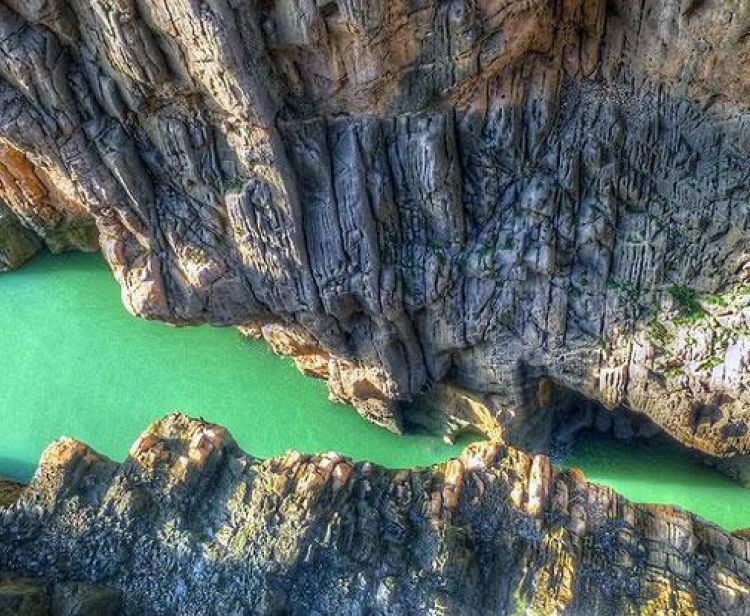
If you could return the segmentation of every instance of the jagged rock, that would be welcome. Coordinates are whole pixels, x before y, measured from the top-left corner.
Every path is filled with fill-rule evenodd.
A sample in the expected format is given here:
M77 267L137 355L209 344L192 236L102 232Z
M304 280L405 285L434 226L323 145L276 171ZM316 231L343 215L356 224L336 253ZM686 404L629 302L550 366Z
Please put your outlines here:
M0 506L7 506L13 504L18 498L24 486L22 484L0 478Z
M304 455L295 452L262 462L241 452L226 429L175 414L155 423L137 440L124 464L114 463L74 440L62 439L46 449L35 477L16 504L0 511L0 566L24 575L48 575L59 581L93 581L122 591L125 613L233 614L266 613L315 614L663 614L741 614L750 611L750 544L743 533L729 534L697 517L674 508L631 504L607 487L587 483L579 470L557 471L544 455L531 456L495 441L470 445L459 458L430 468L394 471L351 461L336 454Z
M63 178L46 176L42 167L34 167L23 153L9 145L0 146L0 196L24 227L43 240L46 246L55 253L70 249L85 250L96 250L98 246L96 228L92 219L78 203L74 185Z
M748 103L750 96L749 2L474 0L275 0L211 0L175 3L164 0L1 0L0 10L0 153L3 196L23 223L51 244L87 245L74 231L94 219L102 247L133 313L176 323L275 324L303 334L321 350L301 358L302 369L329 377L334 398L351 400L364 414L396 429L403 423L401 405L441 381L493 398L498 406L528 417L536 407L535 393L545 379L606 404L641 411L684 443L715 455L750 454L748 263ZM13 264L31 249L0 223L0 256Z
M0 616L120 616L123 612L123 605L121 593L115 589L84 583L56 583L41 579L23 579L0 573Z
M0 199L0 271L8 271L18 267L36 253L40 247L40 243L33 233L23 227Z
M344 360L328 353L308 331L299 326L274 323L251 323L239 327L240 332L247 337L255 339L264 338L278 355L292 357L298 369L305 375L328 380L331 400L354 405L360 413L368 419L394 432L403 432L403 419L400 409L387 393L388 377L379 367L358 362Z

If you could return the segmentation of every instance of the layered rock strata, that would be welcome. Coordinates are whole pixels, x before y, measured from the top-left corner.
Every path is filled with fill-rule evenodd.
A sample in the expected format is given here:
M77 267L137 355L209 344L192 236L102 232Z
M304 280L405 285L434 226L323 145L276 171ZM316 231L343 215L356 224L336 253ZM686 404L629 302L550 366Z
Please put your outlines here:
M24 154L10 145L2 145L0 149L0 199L15 217L17 221L28 232L32 232L50 251L57 252L73 249L89 251L99 249L96 229L93 219L79 203L74 185L55 175L52 169L48 173L42 165L34 166Z
M623 405L646 415L684 443L725 457L750 452L748 374L750 363L748 268L748 78L750 4L744 0L630 0L215 0L174 2L163 0L1 0L0 8L0 192L17 221L0 223L0 264L23 259L34 241L6 230L22 224L53 243L73 244L71 231L90 218L132 313L177 323L275 323L301 332L322 350L334 396L350 400L368 417L396 430L403 422L399 405L445 380L478 394L495 396L503 409L534 411L543 379L615 407Z
M94 251L99 249L97 230L93 219L80 204L75 186L64 178L59 177L53 170L45 171L45 165L34 166L23 153L9 144L0 142L0 272L17 268L44 246L53 252L72 250Z
M265 614L741 614L750 611L750 542L677 509L631 504L606 487L589 484L579 471L559 471L543 456L532 457L498 442L470 445L459 458L431 468L391 471L329 454L311 456L293 453L263 462L242 453L225 429L175 414L153 424L134 445L126 462L117 465L76 441L65 438L47 448L34 479L15 504L0 510L0 566L26 576L46 575L60 583L94 582L121 590L126 613Z

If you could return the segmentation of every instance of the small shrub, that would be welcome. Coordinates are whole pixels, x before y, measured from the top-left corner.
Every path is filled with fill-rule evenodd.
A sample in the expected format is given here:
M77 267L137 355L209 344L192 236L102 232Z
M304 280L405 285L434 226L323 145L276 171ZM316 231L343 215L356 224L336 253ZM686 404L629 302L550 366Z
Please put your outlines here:
M700 368L706 370L711 370L722 363L722 359L717 356L712 356L700 363Z
M673 285L669 290L670 293L680 306L683 314L675 322L679 324L688 324L693 323L704 316L705 312L698 300L698 295L695 290L685 286L677 285Z
M655 319L651 323L647 331L647 335L652 341L661 345L662 346L667 346L673 341L673 334L667 330L667 328L659 321Z

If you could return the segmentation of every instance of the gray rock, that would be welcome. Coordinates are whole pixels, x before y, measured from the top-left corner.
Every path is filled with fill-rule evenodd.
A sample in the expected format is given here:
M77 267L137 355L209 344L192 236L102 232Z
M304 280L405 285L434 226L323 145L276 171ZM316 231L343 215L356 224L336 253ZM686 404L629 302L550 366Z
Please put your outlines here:
M429 468L397 471L354 462L334 453L309 456L294 452L264 462L244 454L224 428L174 414L154 423L134 444L125 463L115 464L82 444L65 438L47 448L34 479L14 506L0 511L0 565L24 575L44 575L56 581L52 606L62 614L162 613L191 615L220 614L569 614L744 614L750 609L750 565L747 532L729 534L695 516L671 507L631 504L605 486L587 483L580 471L555 469L544 455L532 456L494 441L470 445L458 458Z
M332 394L355 404L364 414L395 429L402 425L402 404L442 381L474 392L526 417L536 411L534 396L543 378L614 408L625 406L642 413L687 445L721 456L750 453L748 376L750 317L746 247L750 182L748 120L750 40L747 2L593 1L488 0L470 1L340 0L335 2L222 0L174 3L163 0L60 0L28 3L2 0L0 9L0 141L28 163L47 196L14 200L4 181L0 191L22 224L53 246L92 247L91 223L133 313L179 324L275 324L303 331L320 349L313 371L322 372L321 358L328 358ZM0 254L25 255L7 233L1 233ZM40 219L40 198L51 216Z

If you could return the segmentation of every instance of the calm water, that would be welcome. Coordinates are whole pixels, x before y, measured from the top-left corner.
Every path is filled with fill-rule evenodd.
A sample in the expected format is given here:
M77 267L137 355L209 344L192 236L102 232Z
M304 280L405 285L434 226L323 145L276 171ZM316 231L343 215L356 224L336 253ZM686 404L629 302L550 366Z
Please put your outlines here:
M0 475L28 480L45 445L64 434L83 440L110 457L123 459L130 445L151 421L175 409L227 426L244 449L257 456L272 456L290 449L313 452L334 450L391 467L426 465L455 455L465 443L449 447L439 438L424 436L398 437L361 419L350 407L329 403L324 382L300 375L290 360L273 356L265 343L243 340L233 328L176 328L131 317L121 306L118 287L100 256L76 253L58 256L42 255L17 272L0 275L0 420ZM675 447L620 443L592 432L578 442L569 462L583 469L590 481L608 484L633 501L680 505L730 529L750 526L750 492Z
M302 376L290 360L276 357L263 342L243 340L234 328L176 328L131 317L122 307L118 287L100 255L73 253L59 256L41 255L18 271L0 275L0 449L0 475L28 480L44 447L63 434L80 439L112 458L123 459L132 443L151 421L175 409L227 426L243 449L264 458L294 448L308 453L334 450L391 467L425 465L454 456L463 447L446 445L440 438L424 436L398 437L361 419L350 407L327 402L327 388L322 381Z
M586 432L576 444L569 464L581 468L589 481L608 485L632 501L676 505L694 512L719 525L731 530L750 527L750 489L744 488L721 473L712 469L674 444L651 444L642 442L624 443L594 432Z

